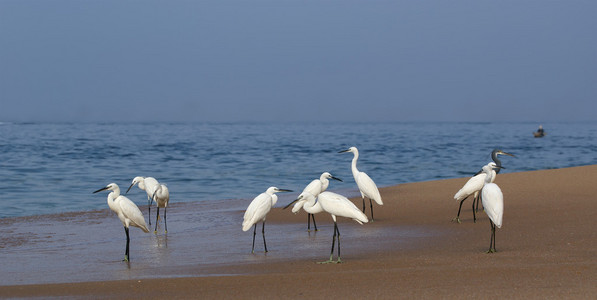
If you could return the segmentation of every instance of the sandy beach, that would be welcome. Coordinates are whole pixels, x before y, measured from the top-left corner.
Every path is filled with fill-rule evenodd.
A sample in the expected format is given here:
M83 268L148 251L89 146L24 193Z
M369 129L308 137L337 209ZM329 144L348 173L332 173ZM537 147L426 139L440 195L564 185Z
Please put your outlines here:
M169 236L144 237L139 229L132 232L131 263L125 276L112 276L110 272L127 264L118 260L124 251L124 234L115 217L106 211L94 213L94 221L89 225L76 214L68 217L77 220L77 226L89 226L100 234L97 244L85 242L85 235L79 236L73 231L70 235L81 240L60 251L45 247L23 254L19 247L31 241L18 242L3 232L2 263L10 269L4 276L26 278L18 284L5 285L9 277L4 277L0 287L0 297L144 298L201 298L206 299L239 298L297 298L320 299L333 297L355 299L453 298L594 299L597 294L597 220L597 165L561 169L502 174L495 181L503 190L505 207L503 226L496 234L497 253L486 254L490 239L490 227L487 215L479 211L477 222L473 223L470 199L463 204L460 224L450 221L456 216L458 204L452 197L469 178L402 184L381 189L384 206L374 206L375 222L362 225L344 218L338 223L342 239L342 264L315 264L328 258L333 224L328 214L316 215L320 232L306 232L306 213L294 214L280 208L292 199L281 200L268 216L266 231L269 253L264 254L259 234L256 241L256 254L250 254L251 233L241 231L242 210L224 212L231 222L199 231L202 215L194 216L188 213L194 206L174 205L168 213ZM43 270L60 276L63 271L66 282L28 284L45 281L29 264L48 258L56 263ZM18 234L18 223L45 222L35 218L0 221L10 234ZM203 243L210 235L225 236L229 243L209 245ZM99 227L108 222L111 231L102 236ZM54 225L56 234L72 227ZM361 207L361 198L352 198L354 203ZM73 280L78 271L83 279ZM183 242L176 239L177 234L185 237ZM168 246L160 248L159 242L167 242ZM112 234L117 241L108 243ZM69 256L69 250L81 255ZM155 252L144 252L152 246ZM54 239L49 232L46 239ZM72 274L66 271L75 268Z

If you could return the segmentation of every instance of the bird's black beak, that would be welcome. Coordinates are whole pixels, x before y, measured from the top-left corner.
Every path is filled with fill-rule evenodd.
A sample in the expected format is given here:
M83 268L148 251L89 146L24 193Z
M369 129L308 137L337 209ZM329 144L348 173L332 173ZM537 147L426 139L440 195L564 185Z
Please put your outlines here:
M284 189L277 189L277 192L294 192L292 190Z
M128 193L130 189L134 186L134 182L133 184L131 184L125 193L126 195Z
M515 155L502 151L501 151L497 154L507 155L513 157L517 157Z
M347 149L345 150L340 151L337 153L341 153L348 152L351 150L349 149Z
M100 189L93 192L93 193L97 193L108 189L109 187L106 186L106 187Z
M502 169L507 169L504 167L500 166L496 166L491 168L495 169L493 170Z
M290 206L295 203L302 198L300 197L296 199L291 202L282 209L284 209L288 208Z
M339 178L333 176L329 178L334 179L338 181L342 182L344 181Z

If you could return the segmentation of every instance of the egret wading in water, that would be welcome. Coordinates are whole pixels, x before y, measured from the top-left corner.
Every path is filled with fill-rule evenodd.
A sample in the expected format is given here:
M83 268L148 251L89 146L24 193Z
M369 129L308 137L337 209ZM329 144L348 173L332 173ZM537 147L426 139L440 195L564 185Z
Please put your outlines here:
M484 209L490 220L491 230L490 248L486 253L492 253L496 252L495 239L495 234L496 226L501 229L504 208L503 197L503 193L497 184L491 182L491 178L493 175L494 167L487 165L483 167L483 172L487 175L481 193L482 202Z
M159 185L159 182L155 178L151 177L146 177L138 176L133 179L131 184L127 190L125 194L127 194L134 185L138 184L138 187L146 192L148 201L148 217L149 225L151 225L151 216L150 214L153 194Z
M321 174L320 178L312 181L303 189L302 193L309 193L316 197L322 192L326 191L329 185L329 179L337 180L343 182L340 178L335 177L328 172L325 172ZM308 207L303 207L304 201L298 201L294 206L292 210L293 213L297 213L302 207L307 213L308 219L308 231L310 231L310 222L312 217L315 232L318 231L315 220L314 215L323 211L319 203L316 203L316 205ZM290 204L283 208L286 209ZM295 203L294 201L291 203Z
M467 181L463 187L454 195L454 199L460 202L458 213L456 217L451 221L461 223L459 216L460 215L463 202L470 196L473 195L473 201L472 206L474 222L476 222L476 211L478 211L479 193L483 186L485 177L485 173L481 170ZM494 182L497 174L501 169L505 169L501 164L501 162L498 157L498 155L506 155L510 156L515 157L514 155L503 151L499 149L494 149L491 154L493 162L493 167L494 165L497 171L493 171L492 182ZM475 200L477 202L477 206L475 209Z
M118 217L124 226L127 241L124 261L130 261L129 248L130 241L129 232L129 227L132 226L137 227L148 233L149 231L143 216L138 207L130 200L127 197L120 195L120 190L118 185L114 183L110 183L105 187L98 190L92 193L97 193L106 190L112 191L108 194L107 201L110 208Z
M499 174L499 173L502 168L502 164L500 160L499 159L498 155L505 155L513 157L517 157L515 155L505 152L499 149L494 149L492 152L491 156L492 160L496 163L496 168L493 168L495 172L491 182L493 183L495 180L495 175ZM476 197L476 212L480 211L479 210L479 206L480 198L477 192ZM477 174L481 173L484 171L480 170Z
M155 191L152 196L152 200L156 202L157 210L156 221L154 233L157 233L157 229L159 220L160 208L164 208L164 215L165 233L167 233L167 208L169 201L169 190L165 184L160 184Z
M278 198L274 193L281 192L292 192L292 190L280 189L276 187L269 187L266 192L262 193L253 199L249 205L244 215L244 219L242 225L242 230L245 231L249 230L252 226L254 227L252 251L250 252L254 253L255 239L257 223L262 220L262 233L264 245L265 252L268 252L266 244L264 229L266 217L267 214L271 209L277 202Z
M340 240L340 233L337 224L337 216L342 217L350 218L361 224L369 222L367 216L360 210L347 198L339 194L327 191L326 191L319 194L316 201L316 197L307 192L301 194L298 199L297 199L290 203L296 202L303 202L303 208L311 207L319 203L324 211L330 214L334 222L334 230L331 251L329 260L319 263L342 263L341 257ZM337 261L333 261L334 247L336 243L336 236L337 238Z
M373 212L372 199L379 205L383 205L382 199L379 191L376 185L372 179L364 172L360 172L357 168L356 164L359 157L359 153L357 147L350 147L349 149L338 152L340 153L351 152L354 154L351 167L353 176L361 194L363 202L363 211L364 213L366 208L365 203L365 197L369 198L370 203L371 215L371 221L374 222Z

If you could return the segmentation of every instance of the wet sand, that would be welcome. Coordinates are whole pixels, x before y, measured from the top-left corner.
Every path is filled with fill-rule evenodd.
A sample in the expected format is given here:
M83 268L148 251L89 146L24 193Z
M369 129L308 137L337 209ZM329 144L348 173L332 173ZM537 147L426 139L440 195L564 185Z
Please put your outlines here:
M597 220L597 165L553 170L500 174L496 182L504 192L505 208L503 227L496 232L497 253L487 255L491 226L485 213L479 212L477 223L473 223L470 200L465 202L461 216L462 224L452 223L459 205L452 197L468 178L404 184L381 189L384 206L374 206L375 222L363 225L343 219L339 223L343 264L315 264L329 258L333 225L328 214L316 215L319 232L307 233L305 212L294 215L280 207L291 201L293 195L283 196L267 218L266 233L269 253L264 254L259 234L256 240L256 254L250 254L252 233L240 230L243 211L250 200L231 200L224 202L173 203L168 214L168 233L146 234L136 228L131 229L131 263L122 262L125 243L124 231L118 220L107 208L103 211L7 219L1 219L0 297L23 297L154 298L166 296L170 298L374 298L470 298L475 297L542 298L594 298L597 293ZM359 208L362 200L352 198Z

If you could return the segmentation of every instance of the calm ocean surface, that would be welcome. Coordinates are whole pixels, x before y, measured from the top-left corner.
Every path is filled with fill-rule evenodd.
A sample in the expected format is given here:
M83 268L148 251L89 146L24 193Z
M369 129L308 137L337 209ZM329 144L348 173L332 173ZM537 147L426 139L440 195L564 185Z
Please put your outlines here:
M343 179L343 183L333 181L330 190L354 193L356 188L350 169L352 154L336 152L356 145L360 150L359 169L368 173L380 187L403 183L470 176L491 160L490 153L495 147L514 154L517 158L503 157L504 173L597 164L597 123L543 123L547 136L536 140L531 134L540 125L536 123L317 123L297 124L214 123L104 124L0 123L0 217L23 216L107 208L105 194L93 196L92 192L111 182L117 182L124 194L134 176L151 176L168 185L172 202L204 201L230 199L251 199L271 185L299 191L326 170ZM126 195L139 205L147 203L145 193L136 187Z

